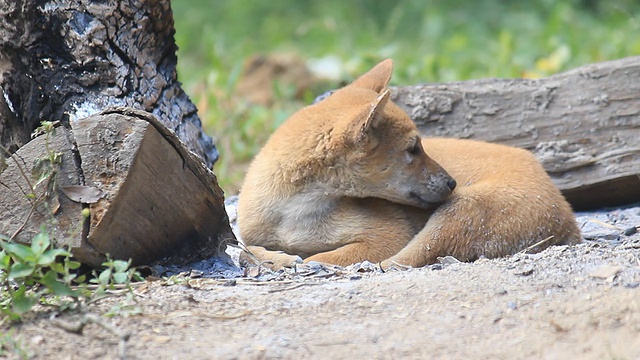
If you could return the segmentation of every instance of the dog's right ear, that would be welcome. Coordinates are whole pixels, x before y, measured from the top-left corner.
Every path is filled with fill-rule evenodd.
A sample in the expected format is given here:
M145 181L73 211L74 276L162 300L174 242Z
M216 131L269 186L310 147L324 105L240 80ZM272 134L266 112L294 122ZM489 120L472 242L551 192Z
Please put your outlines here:
M390 59L386 59L358 78L350 85L352 86L369 89L374 91L380 94L386 88L390 80L393 68L393 61Z
M368 134L371 134L371 129L377 126L376 122L381 114L385 105L388 103L390 95L390 91L386 88L375 100L363 107L361 111L350 124L349 131L352 143L357 144L361 144L368 139L372 140Z

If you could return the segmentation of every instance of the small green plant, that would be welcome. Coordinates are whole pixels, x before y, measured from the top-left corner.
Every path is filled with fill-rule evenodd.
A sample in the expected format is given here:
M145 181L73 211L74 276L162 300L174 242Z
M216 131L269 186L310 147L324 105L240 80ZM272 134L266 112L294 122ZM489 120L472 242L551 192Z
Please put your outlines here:
M113 290L118 286L122 286L131 291L131 282L143 280L139 273L133 268L131 268L131 260L127 261L111 259L107 254L107 261L102 263L103 269L99 272L93 271L94 277L89 280L89 282L97 285L96 291L96 295L102 295L108 290Z
M12 356L15 358L24 359L28 359L32 357L32 356L24 345L20 339L15 338L12 331L8 331L8 332L0 336L0 358L8 358Z
M45 135L45 155L35 160L30 176L27 175L26 162L16 154L11 155L5 148L0 148L14 160L26 185L19 186L20 190L29 201L31 208L22 225L9 237L0 234L0 314L4 315L0 320L0 324L7 319L18 321L38 303L55 307L60 311L85 305L90 301L100 299L117 286L123 286L128 290L126 295L133 299L131 280L141 280L140 274L130 267L130 262L108 258L103 264L103 270L93 272L94 277L87 281L87 275L78 275L81 264L73 259L70 250L54 247L53 231L57 222L48 200L55 195L55 178L62 160L62 154L52 150L50 143L58 122L43 121L34 132L33 136ZM29 245L13 241L23 229L36 208L41 204L51 217L39 233L33 237ZM85 209L81 214L86 218L91 214ZM0 165L0 171L6 164L4 158ZM89 283L96 284L92 288Z
M35 130L33 136L36 136L40 134L45 134L45 147L46 155L35 160L32 172L32 178L36 179L35 187L36 187L43 183L46 185L46 195L50 195L55 185L55 176L62 159L62 153L54 151L50 148L51 136L55 136L55 128L58 124L58 122L42 121L40 126ZM30 194L35 197L34 193Z
M10 319L14 321L20 320L23 314L27 312L41 299L46 295L54 295L58 297L68 297L76 301L86 294L81 290L72 288L72 283L85 281L84 277L79 277L72 271L80 268L80 263L72 260L69 250L53 248L48 232L42 231L33 238L30 245L17 243L4 236L0 236L0 284L0 311Z
M47 232L44 230L34 237L30 245L17 243L4 236L0 236L0 246L2 250L0 254L0 312L12 321L18 321L38 303L54 306L61 310L82 306L88 301L104 297L108 291L120 287L125 288L128 296L133 299L131 283L142 279L138 272L130 266L130 261L114 260L109 258L103 264L103 270L93 272L94 277L87 281L86 275L78 275L76 271L82 264L73 260L69 250L54 248ZM88 283L94 283L95 287L91 288Z

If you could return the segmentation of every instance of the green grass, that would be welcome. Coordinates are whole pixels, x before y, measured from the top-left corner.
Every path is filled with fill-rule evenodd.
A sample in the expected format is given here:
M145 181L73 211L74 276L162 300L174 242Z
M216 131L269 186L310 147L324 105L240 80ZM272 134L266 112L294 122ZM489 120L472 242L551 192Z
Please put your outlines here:
M173 0L173 6L179 51L178 73L185 89L197 106L206 132L216 137L221 156L214 169L224 190L229 193L236 193L241 183L246 166L274 129L290 114L316 95L310 93L304 101L296 100L284 90L271 108L248 105L234 98L232 94L245 59L255 53L293 53L307 60L333 56L341 60L342 79L348 81L384 58L393 58L395 63L394 85L408 85L427 82L442 82L495 77L541 77L590 63L640 54L640 4L630 0L601 2L590 0L556 1L548 0L532 2L499 0L471 1L448 0L350 1L333 0L313 1L287 0L270 1L244 0ZM336 83L325 84L326 90L340 86Z

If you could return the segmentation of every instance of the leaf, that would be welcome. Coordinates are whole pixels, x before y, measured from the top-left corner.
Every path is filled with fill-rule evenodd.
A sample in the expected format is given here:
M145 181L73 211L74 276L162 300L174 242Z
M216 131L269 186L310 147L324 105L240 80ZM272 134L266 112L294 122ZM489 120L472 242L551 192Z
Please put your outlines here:
M34 273L35 269L35 266L33 265L17 262L12 265L9 271L9 279L15 279L24 278L30 276Z
M10 261L11 259L7 252L3 250L3 251L0 252L0 270L8 271L10 266Z
M114 275L113 273L113 278L116 284L124 284L126 283L128 279L128 275L125 273L115 273Z
M0 246L9 254L17 258L22 261L33 261L34 259L33 253L30 247L26 245L18 243L12 242L0 242Z
M78 296L68 285L64 283L59 281L55 272L53 271L48 271L38 282L43 285L44 285L51 290L53 294L60 296Z
M62 249L52 249L47 251L43 254L37 259L37 264L40 265L50 265L54 263L57 256L70 256L70 254L66 251Z
M100 284L104 285L108 285L111 275L111 269L106 269L99 274L98 279Z
M54 262L49 264L49 268L59 274L63 274L65 273L65 269L62 263L56 262Z
M31 249L33 253L36 257L40 255L50 246L50 242L48 234L45 232L41 232L37 234L36 234L32 240L31 245Z
M64 194L70 199L75 202L91 204L96 202L106 194L103 191L96 187L91 186L73 185L68 186L60 188Z
M18 314L23 314L29 311L37 301L37 298L34 296L29 296L26 292L26 287L23 283L19 288L13 295L13 311Z
M81 267L81 263L77 261L67 260L65 263L68 269L75 270Z
M113 263L114 268L116 272L126 272L129 267L130 263L128 261L118 260L114 260Z
M37 260L36 264L38 265L45 266L49 266L56 262L55 261L56 257L55 254L52 254L52 251L45 252L47 253L41 255Z

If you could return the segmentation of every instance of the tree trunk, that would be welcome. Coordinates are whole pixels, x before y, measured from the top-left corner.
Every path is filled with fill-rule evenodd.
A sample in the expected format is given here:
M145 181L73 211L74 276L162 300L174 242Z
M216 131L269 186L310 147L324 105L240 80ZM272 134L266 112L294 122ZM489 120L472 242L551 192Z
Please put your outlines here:
M169 0L120 0L100 1L78 0L0 0L0 92L0 143L12 153L28 141L31 133L42 120L59 121L68 129L70 123L97 113L110 106L125 106L150 112L173 132L210 167L216 161L218 154L211 138L203 133L195 107L180 87L176 74L176 62L173 21Z
M476 139L512 145L530 150L537 156L556 184L576 209L584 209L640 202L640 56L625 59L589 65L561 74L538 80L512 79L491 79L442 84L431 84L395 88L391 98L410 115L425 136L440 136Z

